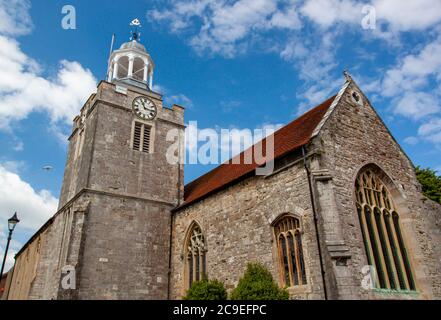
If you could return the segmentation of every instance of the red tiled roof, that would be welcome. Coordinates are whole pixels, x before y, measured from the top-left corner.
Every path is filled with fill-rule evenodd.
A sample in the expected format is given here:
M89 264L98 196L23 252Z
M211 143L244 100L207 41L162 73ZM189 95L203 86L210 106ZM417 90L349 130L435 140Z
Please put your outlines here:
M221 189L249 175L254 174L256 168L261 166L254 161L249 164L244 164L243 158L253 152L253 146L234 158L195 180L185 186L184 198L184 202L179 208L185 207L203 198L208 195ZM307 144L310 140L312 133L319 123L334 100L335 95L280 129L273 134L274 138L274 159L278 158ZM268 157L267 161L273 160ZM265 138L262 143L265 145ZM239 158L242 161L238 162Z

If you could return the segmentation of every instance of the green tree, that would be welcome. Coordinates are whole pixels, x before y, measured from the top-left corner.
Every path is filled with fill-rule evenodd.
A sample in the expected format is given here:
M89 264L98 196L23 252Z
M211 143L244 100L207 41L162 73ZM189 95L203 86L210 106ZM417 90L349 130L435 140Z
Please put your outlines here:
M225 288L222 282L215 280L209 280L205 279L200 281L194 282L191 287L183 298L185 300L227 300L227 293Z
M422 190L424 195L430 199L441 204L441 176L438 176L435 171L429 168L422 169L417 165L416 170L417 179L422 186Z
M231 300L287 300L289 297L287 290L279 288L277 284L274 281L271 274L263 265L256 263L249 263L247 269L243 277L239 281L238 286L232 291Z

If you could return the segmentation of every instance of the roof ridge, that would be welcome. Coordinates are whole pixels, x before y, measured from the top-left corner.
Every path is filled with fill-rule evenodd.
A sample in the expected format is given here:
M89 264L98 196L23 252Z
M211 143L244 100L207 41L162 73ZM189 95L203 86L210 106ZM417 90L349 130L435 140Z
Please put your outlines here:
M335 100L338 95L334 95L285 125L271 134L255 143L245 150L230 159L185 185L184 196L184 202L181 207L192 203L248 174L252 171L261 166L254 162L250 164L236 163L234 159L240 159L243 157L259 143L265 143L269 136L274 136L274 153L272 159L265 159L266 162L280 157L288 153L309 142L312 137L312 132L316 129L326 112Z

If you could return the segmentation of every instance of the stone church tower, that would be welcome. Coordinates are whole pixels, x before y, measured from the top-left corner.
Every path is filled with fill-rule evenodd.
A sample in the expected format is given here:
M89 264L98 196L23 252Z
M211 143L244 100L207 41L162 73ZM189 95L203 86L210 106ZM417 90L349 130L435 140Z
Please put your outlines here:
M138 35L134 31L132 39L110 54L107 80L98 84L97 93L90 97L75 120L70 139L58 213L29 241L35 244L35 260L44 263L37 263L33 272L23 272L23 279L15 278L32 299L167 299L171 210L178 205L183 193L183 165L174 159L182 145L184 109L178 105L168 108L163 106L162 96L152 90L154 63L146 49L138 40ZM62 290L63 277L69 276L70 269L75 271L75 288ZM171 150L175 153L167 159L167 150ZM14 291L8 297L14 299ZM15 273L20 278L20 269Z

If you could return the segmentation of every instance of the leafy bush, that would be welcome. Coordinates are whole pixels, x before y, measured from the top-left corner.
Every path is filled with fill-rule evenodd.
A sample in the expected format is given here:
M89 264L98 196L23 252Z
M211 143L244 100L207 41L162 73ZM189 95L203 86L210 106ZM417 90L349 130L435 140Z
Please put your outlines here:
M227 300L227 293L225 288L222 282L215 280L205 280L207 279L196 282L194 282L191 287L187 292L185 297L182 299L187 300Z
M263 265L256 263L248 263L247 269L243 277L239 281L238 286L232 291L231 300L287 300L289 296L288 292L284 289L279 288L277 284L274 281L271 274Z
M416 169L416 174L418 180L422 186L422 190L424 195L430 199L441 204L441 176L438 176L435 171L428 168L422 169L418 166Z

